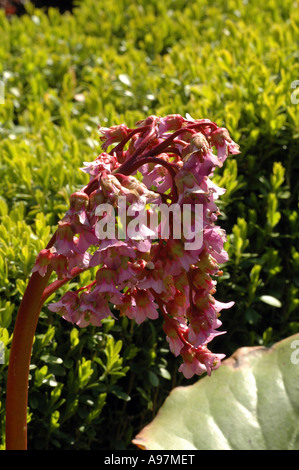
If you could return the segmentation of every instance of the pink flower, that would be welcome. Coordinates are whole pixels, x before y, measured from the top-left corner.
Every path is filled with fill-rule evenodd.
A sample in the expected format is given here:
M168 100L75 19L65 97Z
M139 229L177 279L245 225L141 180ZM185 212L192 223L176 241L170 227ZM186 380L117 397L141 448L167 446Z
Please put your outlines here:
M174 275L178 275L184 271L188 271L190 266L198 261L199 254L202 250L201 248L197 250L184 250L184 243L180 240L176 240L170 239L166 241L165 248L161 254L161 259L163 260L165 268L165 272Z
M76 268L85 269L89 268L90 256L88 252L78 253L74 252L73 254L68 257L68 274L71 275L73 269Z
M81 314L79 307L79 298L77 293L72 291L68 291L58 302L47 305L50 311L59 313L66 320L76 325L80 318Z
M181 351L181 355L184 361L179 368L179 372L182 372L185 377L185 378L189 379L195 375L200 375L205 372L206 372L206 368L204 364L198 360L196 353L196 351L192 347L184 346L183 350Z
M215 253L221 254L223 250L223 246L226 241L226 234L224 230L219 227L215 226L211 226L213 227L208 227L204 228L204 242L211 254L217 252Z
M214 324L211 325L208 319L203 314L202 316L192 320L193 321L189 324L188 335L188 340L195 348L209 342L217 336L224 334L226 332L220 331L215 330L223 324L219 320L215 320Z
M116 289L117 281L117 275L115 270L109 268L104 266L97 271L96 276L96 284L95 291L98 292L102 293L106 292L110 292L118 294L119 292L117 288Z
M189 286L186 292L181 292L181 291L175 288L175 292L171 295L169 299L163 299L165 303L165 307L167 312L172 318L181 319L186 318L186 312L188 311L189 305Z
M97 175L104 171L108 173L110 173L116 168L119 166L119 163L114 155L107 154L106 152L102 152L93 162L84 162L85 167L81 168L81 170L86 173L90 174L92 177Z
M219 367L221 360L226 356L222 354L214 354L209 351L205 346L200 347L196 349L185 346L181 352L181 355L184 361L179 368L179 371L183 373L187 380L195 375L200 375L205 372L209 375L211 375L211 371L216 369Z
M67 256L73 253L75 246L75 240L74 242L75 234L71 222L65 220L61 220L58 224L55 246L56 249L59 254Z
M86 226L84 228L79 230L79 235L75 244L74 250L77 252L82 253L86 252L89 248L90 246L94 246L98 244L98 239L93 228L90 228Z
M101 326L103 319L109 317L115 318L111 311L108 303L108 299L106 296L95 291L93 291L90 293L83 292L80 297L80 310L81 314L80 319L77 323L80 327L85 327L91 324L95 326Z
M167 282L164 282L168 279L163 268L163 264L160 259L154 263L151 261L145 265L145 269L142 271L138 285L141 289L147 289L151 288L159 294L167 290Z
M70 196L70 208L68 212L67 210L67 215L72 216L77 216L78 218L79 224L85 224L87 219L87 210L89 202L89 198L87 194L83 191L77 191Z
M169 347L172 353L176 356L180 354L184 346L183 340L181 339L188 330L187 326L179 321L174 319L169 318L164 321L163 329L166 335L166 338L169 344Z
M153 320L158 318L158 310L157 312L158 305L154 301L154 299L150 292L145 290L136 289L133 293L129 294L126 298L123 305L120 308L121 313L125 315L129 318L135 320L137 324L144 322L148 318Z
M43 277L44 277L50 264L51 264L52 257L54 256L51 250L49 249L44 249L42 250L41 250L36 259L35 265L34 266L32 270L32 272L39 272L39 274Z
M103 141L102 147L105 151L111 145L116 142L120 142L123 139L127 137L129 130L126 125L120 124L122 125L113 126L109 128L99 126L99 132L104 135L101 138L102 143Z
M226 128L219 128L212 132L210 136L212 146L216 146L217 150L217 155L220 161L223 163L227 157L232 154L240 154L239 145L234 142L231 138Z
M135 258L136 252L133 247L129 246L125 241L115 239L106 239L99 241L99 247L94 253L91 258L90 262L90 266L93 267L97 266L101 264L105 264L112 269L118 269L122 264L123 259Z
M173 115L169 115L164 118L160 118L158 126L160 135L171 130L176 130L182 127L182 126L185 121L185 119L181 116L177 114L171 114Z
M55 251L52 258L51 259L51 264L53 268L57 275L58 279L61 279L70 277L69 266L69 259L68 257L61 254L58 254L55 249Z
M215 168L222 166L229 154L239 154L239 146L230 138L228 130L207 119L193 119L188 115L184 118L176 113L163 117L153 115L139 121L133 130L122 124L108 128L100 127L103 152L92 162L85 162L82 170L90 176L90 181L83 189L72 194L70 198L70 208L58 225L55 241L50 249L41 250L32 271L44 276L49 268L55 271L59 279L66 280L73 278L83 271L97 267L95 277L89 285L67 293L57 302L50 305L49 309L60 314L67 320L81 327L91 325L100 326L106 317L117 311L140 324L147 319L157 320L159 314L163 316L166 339L174 356L182 355L183 363L179 369L187 378L217 369L224 355L211 353L206 346L212 339L221 334L220 310L232 307L233 302L223 303L215 299L219 265L227 261L228 255L224 248L226 233L216 222L220 213L216 203L226 190L217 186L212 180ZM166 221L158 218L155 228L148 224L155 211L155 206L163 203L169 206L174 203L180 211L173 216L174 224L167 234ZM188 204L188 218L179 219ZM185 243L197 239L199 243ZM176 236L179 227L182 234ZM123 207L118 203L125 200Z

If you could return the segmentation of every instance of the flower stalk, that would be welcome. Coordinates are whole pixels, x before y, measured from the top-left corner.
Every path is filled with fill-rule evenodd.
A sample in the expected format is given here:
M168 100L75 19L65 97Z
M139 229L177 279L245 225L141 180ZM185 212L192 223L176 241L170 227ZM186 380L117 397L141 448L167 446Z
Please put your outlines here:
M6 406L6 450L27 450L27 409L29 368L33 341L39 316L43 303L41 299L51 274L50 268L44 278L37 272L33 273L30 279L19 309L14 329L12 344L10 354L7 383Z
M211 372L219 367L223 354L212 354L206 345L220 333L220 310L232 307L233 302L223 303L216 301L213 296L216 291L216 278L221 272L218 266L227 260L227 254L223 248L225 233L219 226L215 225L219 212L215 202L224 191L211 181L215 167L221 167L229 155L240 153L238 145L230 138L227 130L206 119L196 120L178 115L170 115L162 118L153 115L138 123L134 130L123 125L100 129L103 151L94 162L86 163L82 170L90 175L90 183L70 196L70 206L47 247L39 253L19 310L15 326L9 364L7 387L6 446L8 450L25 450L27 446L27 410L29 366L34 336L41 308L48 298L62 286L88 269L97 267L95 279L88 285L66 293L60 300L48 306L49 310L58 313L66 320L80 327L101 326L102 320L117 311L140 324L148 319L155 320L161 314L164 321L163 328L172 353L184 360L179 369L186 378ZM169 209L171 203L179 212L188 206L188 218L178 219L178 213L169 216L175 225L167 231L163 219L156 219L157 225L154 229L146 224L159 204ZM122 225L121 201L125 200L125 209L129 209L129 222ZM134 220L134 211L139 225L138 236L128 228ZM118 240L115 234L120 225L123 236ZM57 274L57 279L48 285L52 272ZM110 151L106 152L112 144L116 144ZM181 235L176 236L178 227Z

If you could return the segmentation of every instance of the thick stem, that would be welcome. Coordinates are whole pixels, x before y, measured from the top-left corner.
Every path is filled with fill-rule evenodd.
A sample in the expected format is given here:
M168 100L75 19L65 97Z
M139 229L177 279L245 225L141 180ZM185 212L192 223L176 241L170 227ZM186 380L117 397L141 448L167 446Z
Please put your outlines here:
M43 278L36 271L30 279L20 306L14 330L9 363L7 387L6 416L6 450L25 450L27 447L27 412L28 390L28 380L30 361L33 341L40 312L43 305L49 296L50 296L66 283L83 272L84 269L75 268L72 272L72 277L55 281L51 284L47 285L52 271L50 268Z
M41 301L42 296L52 271L49 269L43 278L38 272L34 272L30 279L21 303L18 313L14 329L12 344L10 355L7 382L6 407L6 450L27 450L27 415L28 385L29 369L33 340L41 308L43 304Z
M14 329L8 369L6 396L6 450L27 450L27 413L29 370L33 341L40 312L43 305L47 297L44 294L53 269L49 267L44 277L37 272L33 273L30 278L21 303L19 309ZM45 248L50 248L54 245L56 238L56 232L55 232Z

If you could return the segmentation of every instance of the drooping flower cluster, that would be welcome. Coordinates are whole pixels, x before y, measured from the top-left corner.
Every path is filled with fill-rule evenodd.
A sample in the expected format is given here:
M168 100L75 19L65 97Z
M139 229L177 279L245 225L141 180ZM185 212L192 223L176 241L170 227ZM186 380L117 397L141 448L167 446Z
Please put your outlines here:
M188 378L217 368L224 355L211 353L207 345L219 333L221 309L232 307L233 303L220 303L214 297L219 266L228 259L224 249L225 233L216 223L219 212L215 201L225 192L211 181L215 167L221 167L228 155L239 153L239 147L230 137L228 131L207 119L195 120L189 116L169 115L164 118L153 116L137 123L133 130L123 125L100 129L103 152L92 162L87 162L82 170L90 175L90 181L86 187L70 196L70 208L59 223L53 245L39 253L33 270L44 276L49 267L56 272L59 279L69 279L88 268L96 268L96 278L87 286L67 293L57 302L49 305L49 309L60 314L67 320L83 328L90 324L100 326L103 319L108 316L125 315L139 324L147 319L157 320L159 314L163 316L165 333L171 352L184 360L179 370Z

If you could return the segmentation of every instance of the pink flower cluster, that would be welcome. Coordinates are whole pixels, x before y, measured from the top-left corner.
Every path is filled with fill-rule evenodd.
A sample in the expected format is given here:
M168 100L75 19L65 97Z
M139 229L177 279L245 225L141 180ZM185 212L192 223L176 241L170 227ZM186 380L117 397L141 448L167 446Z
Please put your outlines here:
M196 120L178 115L169 115L164 118L153 116L137 123L133 129L123 125L100 129L103 151L92 163L85 163L84 171L90 175L90 180L86 187L72 195L70 199L70 208L59 223L53 244L38 255L34 269L43 277L49 268L57 273L58 279L67 280L90 268L96 268L95 278L90 284L75 291L69 291L57 302L49 305L49 309L60 314L67 320L81 327L85 327L90 324L99 326L106 316L125 315L139 324L148 319L156 320L159 314L163 316L165 333L170 349L175 356L181 356L183 362L179 369L187 378L216 369L224 355L211 353L207 345L219 333L221 309L232 307L233 302L221 303L214 299L217 275L221 275L220 266L228 257L224 249L225 233L216 223L219 212L215 201L226 191L210 181L215 167L221 167L228 155L239 153L239 147L230 137L228 131L207 119ZM99 235L99 223L102 228L108 220L111 207L115 212L115 228L119 230L120 222L117 202L120 196L125 197L127 206L150 215L152 203L177 204L181 207L186 203L194 216L196 205L201 204L203 209L202 232L202 245L191 251L185 248L186 235L174 239L171 229L168 238L163 238L158 225L155 237L148 236L151 232L145 223L139 230L143 237L128 237L124 226L121 239L115 235L104 238Z

